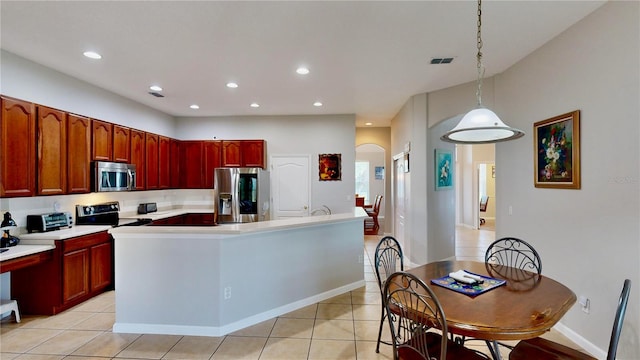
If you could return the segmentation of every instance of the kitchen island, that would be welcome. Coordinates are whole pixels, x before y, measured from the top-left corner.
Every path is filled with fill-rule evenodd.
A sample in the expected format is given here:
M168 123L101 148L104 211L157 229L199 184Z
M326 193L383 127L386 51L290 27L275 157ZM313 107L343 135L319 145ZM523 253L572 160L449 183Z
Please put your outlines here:
M360 208L355 208L351 213L294 218L242 224L226 224L208 227L198 226L151 226L114 228L109 231L115 240L116 319L113 332L213 336L220 336L364 286L364 262L363 219L368 215Z

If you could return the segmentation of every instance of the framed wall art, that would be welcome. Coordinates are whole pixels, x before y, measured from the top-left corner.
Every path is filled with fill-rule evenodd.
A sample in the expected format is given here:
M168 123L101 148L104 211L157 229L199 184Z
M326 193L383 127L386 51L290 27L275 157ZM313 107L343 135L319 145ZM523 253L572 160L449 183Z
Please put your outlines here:
M374 175L376 180L384 180L384 167L382 166L376 166L375 169L375 173Z
M538 122L534 123L534 187L541 188L580 189L580 112L577 110Z
M319 181L326 181L341 180L341 154L319 154Z
M448 150L440 149L435 149L435 191L448 190L453 188L453 156L452 151Z

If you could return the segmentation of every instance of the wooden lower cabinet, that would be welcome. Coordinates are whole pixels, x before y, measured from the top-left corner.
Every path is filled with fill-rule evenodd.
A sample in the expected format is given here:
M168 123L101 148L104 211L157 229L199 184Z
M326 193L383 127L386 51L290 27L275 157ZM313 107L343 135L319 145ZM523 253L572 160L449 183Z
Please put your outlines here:
M20 311L25 314L42 315L55 315L114 287L113 260L113 241L107 231L91 234L63 240L55 240L56 246L51 259L40 264L13 271L11 277L11 290L12 298L17 300L20 305Z
M79 298L86 297L89 293L89 270L90 266L89 253L89 249L82 249L63 254L63 279L62 283L63 291L63 303L67 303Z
M178 225L193 226L214 226L214 213L188 213L184 214L162 219L154 220L151 226L174 226Z

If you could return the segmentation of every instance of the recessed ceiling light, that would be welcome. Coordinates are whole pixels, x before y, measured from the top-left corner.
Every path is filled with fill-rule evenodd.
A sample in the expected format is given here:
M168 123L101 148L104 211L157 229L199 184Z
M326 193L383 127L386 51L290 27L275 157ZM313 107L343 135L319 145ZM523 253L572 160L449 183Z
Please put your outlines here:
M365 124L366 126L370 126L373 124L370 122L366 122Z
M295 71L299 74L304 75L309 74L309 72L310 72L308 68L304 67L300 67Z
M163 90L162 87L155 85L153 85L149 87L150 90L155 91L161 91Z
M200 108L197 104L193 104L189 106L191 107L189 108L194 109L198 109Z
M225 85L229 88L237 88L238 86L238 84L234 82L229 82Z
M319 107L323 105L322 102L318 101L317 101L313 103L314 106Z
M261 106L259 104L254 102L255 103L251 103L250 106L254 108L257 108Z
M86 57L93 59L101 59L102 57L101 55L96 52L92 51L86 51L82 54Z

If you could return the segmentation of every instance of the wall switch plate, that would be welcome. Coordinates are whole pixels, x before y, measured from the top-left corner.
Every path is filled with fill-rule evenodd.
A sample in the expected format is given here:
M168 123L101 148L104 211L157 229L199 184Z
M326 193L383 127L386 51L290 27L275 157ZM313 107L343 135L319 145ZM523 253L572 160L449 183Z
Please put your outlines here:
M585 313L589 314L590 312L590 300L585 296L580 296L579 299L579 303L581 306L581 310Z

